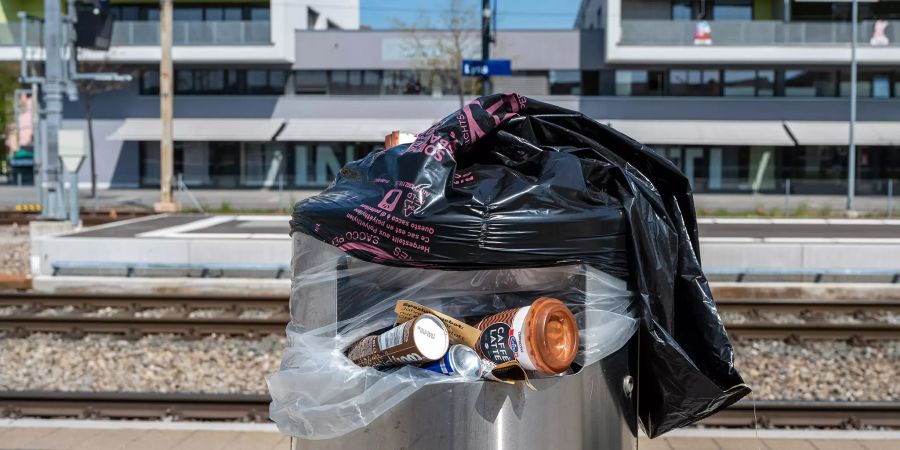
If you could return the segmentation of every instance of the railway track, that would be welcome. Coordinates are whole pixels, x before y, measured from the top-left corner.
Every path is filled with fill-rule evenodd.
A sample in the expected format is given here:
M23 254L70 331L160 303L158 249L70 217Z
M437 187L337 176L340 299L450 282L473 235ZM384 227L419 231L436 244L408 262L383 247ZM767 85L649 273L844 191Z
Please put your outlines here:
M268 420L269 396L264 394L188 394L29 391L0 391L0 417L73 417L89 419L147 419L206 420L260 422ZM808 427L839 428L900 427L900 402L839 402L817 401L742 401L700 422L706 426L741 427Z
M89 333L113 333L135 338L150 333L170 333L196 337L212 334L255 336L269 334L282 334L289 319L287 299L275 297L222 297L104 296L49 295L22 293L0 293L0 331L16 335L24 335L35 332L51 332L62 333L75 337Z
M18 418L25 417L75 417L85 419L213 420L224 421L263 422L268 420L268 406L270 399L267 394L188 394L84 392L30 391L2 391L0 395L0 417Z
M900 321L874 321L866 319L878 315L894 315L900 318L900 300L819 300L797 299L722 299L717 301L717 309L725 318L726 327L730 336L740 339L790 339L801 340L824 339L855 340L893 340L900 339ZM731 314L741 314L745 319L738 321L728 320ZM828 321L829 316L842 316L850 321ZM779 320L790 314L803 322Z
M76 295L51 295L27 293L0 293L0 332L22 335L34 332L64 333L75 337L89 333L112 333L135 337L150 333L171 333L192 336L219 334L248 336L283 333L289 318L287 299L278 297L195 297ZM739 300L728 299L718 302L719 311L723 315L729 335L738 339L781 339L806 340L825 339L866 341L877 340L900 340L900 321L872 321L874 315L893 314L900 318L900 300L855 301L769 300ZM853 320L828 321L829 315L842 315ZM784 321L779 318L791 313L802 321ZM740 314L741 320L728 320L734 314Z
M900 402L894 401L875 402L866 401L860 402L838 401L749 401L745 400L737 403L716 414L701 421L702 425L711 426L736 427L752 427L757 425L763 428L798 427L814 427L852 429L877 427L894 428L900 427Z

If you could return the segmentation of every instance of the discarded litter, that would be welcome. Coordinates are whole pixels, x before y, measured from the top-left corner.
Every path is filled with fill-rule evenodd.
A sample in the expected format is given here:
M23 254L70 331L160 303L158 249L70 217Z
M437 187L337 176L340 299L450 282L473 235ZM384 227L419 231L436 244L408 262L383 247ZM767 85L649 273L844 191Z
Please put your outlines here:
M675 166L649 148L581 114L510 93L479 98L417 135L414 142L376 151L345 166L333 184L320 194L296 203L291 223L294 249L289 342L280 371L267 377L273 401L269 414L283 432L309 439L337 437L365 426L423 387L438 383L485 383L471 374L488 372L506 381L516 376L501 371L507 364L527 377L566 376L613 354L639 333L638 416L649 437L698 421L750 393L734 366L734 355L700 265L695 214L688 180ZM406 324L415 319L431 325L418 332Z

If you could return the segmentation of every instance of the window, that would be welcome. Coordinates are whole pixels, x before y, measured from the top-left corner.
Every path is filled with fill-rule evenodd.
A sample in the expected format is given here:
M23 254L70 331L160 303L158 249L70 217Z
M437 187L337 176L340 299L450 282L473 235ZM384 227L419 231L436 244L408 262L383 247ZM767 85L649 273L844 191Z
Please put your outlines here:
M298 94L328 94L328 72L324 70L313 70L311 71L296 71L294 76L295 92Z
M239 21L243 20L243 13L242 8L238 7L226 7L223 11L223 20L228 21Z
M275 69L217 69L196 68L192 69L175 69L174 88L176 94L185 95L282 95L287 81L287 71ZM145 95L157 95L159 91L159 76L157 70L144 70L141 75L140 94Z
M203 21L203 9L195 7L182 7L180 8L173 8L173 21Z
M873 76L872 85L872 97L879 98L887 98L891 96L890 74L877 74Z
M872 85L874 74L861 72L858 71L857 76L857 97L872 97ZM840 96L849 98L851 89L850 76L849 71L841 71Z
M723 95L728 96L774 96L774 89L775 76L773 70L762 70L758 71L750 70L725 70L723 81Z
M759 70L757 73L757 96L763 97L764 96L774 96L775 94L776 75L774 70Z
M836 87L835 74L830 71L785 70L784 96L807 97L833 97L836 93Z
M583 71L581 75L582 79L582 95L589 96L595 96L600 95L601 85L601 76L599 71Z
M249 20L254 21L270 21L270 9L261 7L250 7L250 15Z
M159 72L156 70L147 70L142 72L141 76L140 93L146 95L159 95Z
M270 11L269 7L256 4L249 4L245 5L220 2L220 5L196 5L184 6L179 3L173 7L173 21L270 21ZM160 17L159 7L154 5L113 5L108 7L110 13L115 20L128 21L151 21L158 22Z
M114 20L121 21L135 21L140 20L140 10L138 6L114 5L115 6L110 6L108 10L110 15Z
M665 71L627 70L617 70L615 73L615 95L620 96L656 96L664 94Z
M694 19L692 0L672 0L672 7L671 12L673 21L690 21Z
M217 69L219 70L194 70L194 89L199 92L204 92L208 93L215 92L225 92L225 70Z
M329 89L329 93L335 95L379 95L381 88L381 72L373 70L336 70L331 72L331 76Z
M752 70L724 70L723 92L725 96L756 96L756 72Z
M900 97L900 71L897 71L893 73L893 96L896 97Z
M671 70L669 74L669 94L676 96L715 96L720 95L720 76L718 70Z
M193 70L183 70L175 70L174 87L176 94L181 93L190 93L194 90L193 77Z
M753 19L753 0L715 0L712 9L712 19L717 20L749 21Z
M267 95L280 95L284 93L284 87L286 83L286 72L279 70L246 70L246 90L248 94Z
M224 13L222 8L219 8L206 8L204 17L206 21L224 21Z
M549 72L550 94L553 95L581 95L581 73L578 71L557 71L552 70Z
M419 73L412 70L389 70L383 72L382 85L382 93L388 95L409 95L430 94L430 91L425 88L419 80ZM429 74L426 78L430 78Z

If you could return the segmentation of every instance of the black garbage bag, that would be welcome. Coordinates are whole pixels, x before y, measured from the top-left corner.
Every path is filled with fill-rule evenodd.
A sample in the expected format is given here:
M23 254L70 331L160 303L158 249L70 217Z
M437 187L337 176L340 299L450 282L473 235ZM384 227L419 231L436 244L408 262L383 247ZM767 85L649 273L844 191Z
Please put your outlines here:
M689 182L675 166L649 148L581 114L514 94L499 94L478 98L417 136L414 142L375 152L345 166L333 184L320 194L295 204L291 230L307 233L357 258L386 265L420 267L448 270L541 267L582 262L624 279L641 298L640 375L639 416L650 438L695 422L739 400L750 392L734 366L734 354L700 265L695 212Z

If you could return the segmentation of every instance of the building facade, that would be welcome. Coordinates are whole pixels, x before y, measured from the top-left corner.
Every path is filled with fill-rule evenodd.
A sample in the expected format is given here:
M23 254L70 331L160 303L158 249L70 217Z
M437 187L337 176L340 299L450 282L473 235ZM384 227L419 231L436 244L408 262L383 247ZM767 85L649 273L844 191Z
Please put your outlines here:
M582 112L652 146L682 168L698 192L782 192L789 181L793 193L837 194L846 192L849 101L849 18L844 4L762 0L584 0L573 30L505 30L498 32L491 56L512 60L513 76L493 78L495 91L513 91ZM416 46L449 38L448 32L360 31L358 1L296 2L195 2L175 7L175 170L188 186L222 188L318 188L327 185L344 163L373 150L390 130L417 132L460 106L459 84L417 53ZM107 52L83 52L81 60L135 75L134 82L91 97L98 186L121 188L154 187L159 184L158 13L156 2L113 2L113 47ZM884 194L890 179L900 178L900 23L900 2L874 2L860 7L857 193ZM66 104L64 127L86 128L84 98ZM12 62L19 59L14 37L0 41L0 59ZM464 36L464 52L477 59L480 37L475 31ZM87 163L79 175L88 182Z

